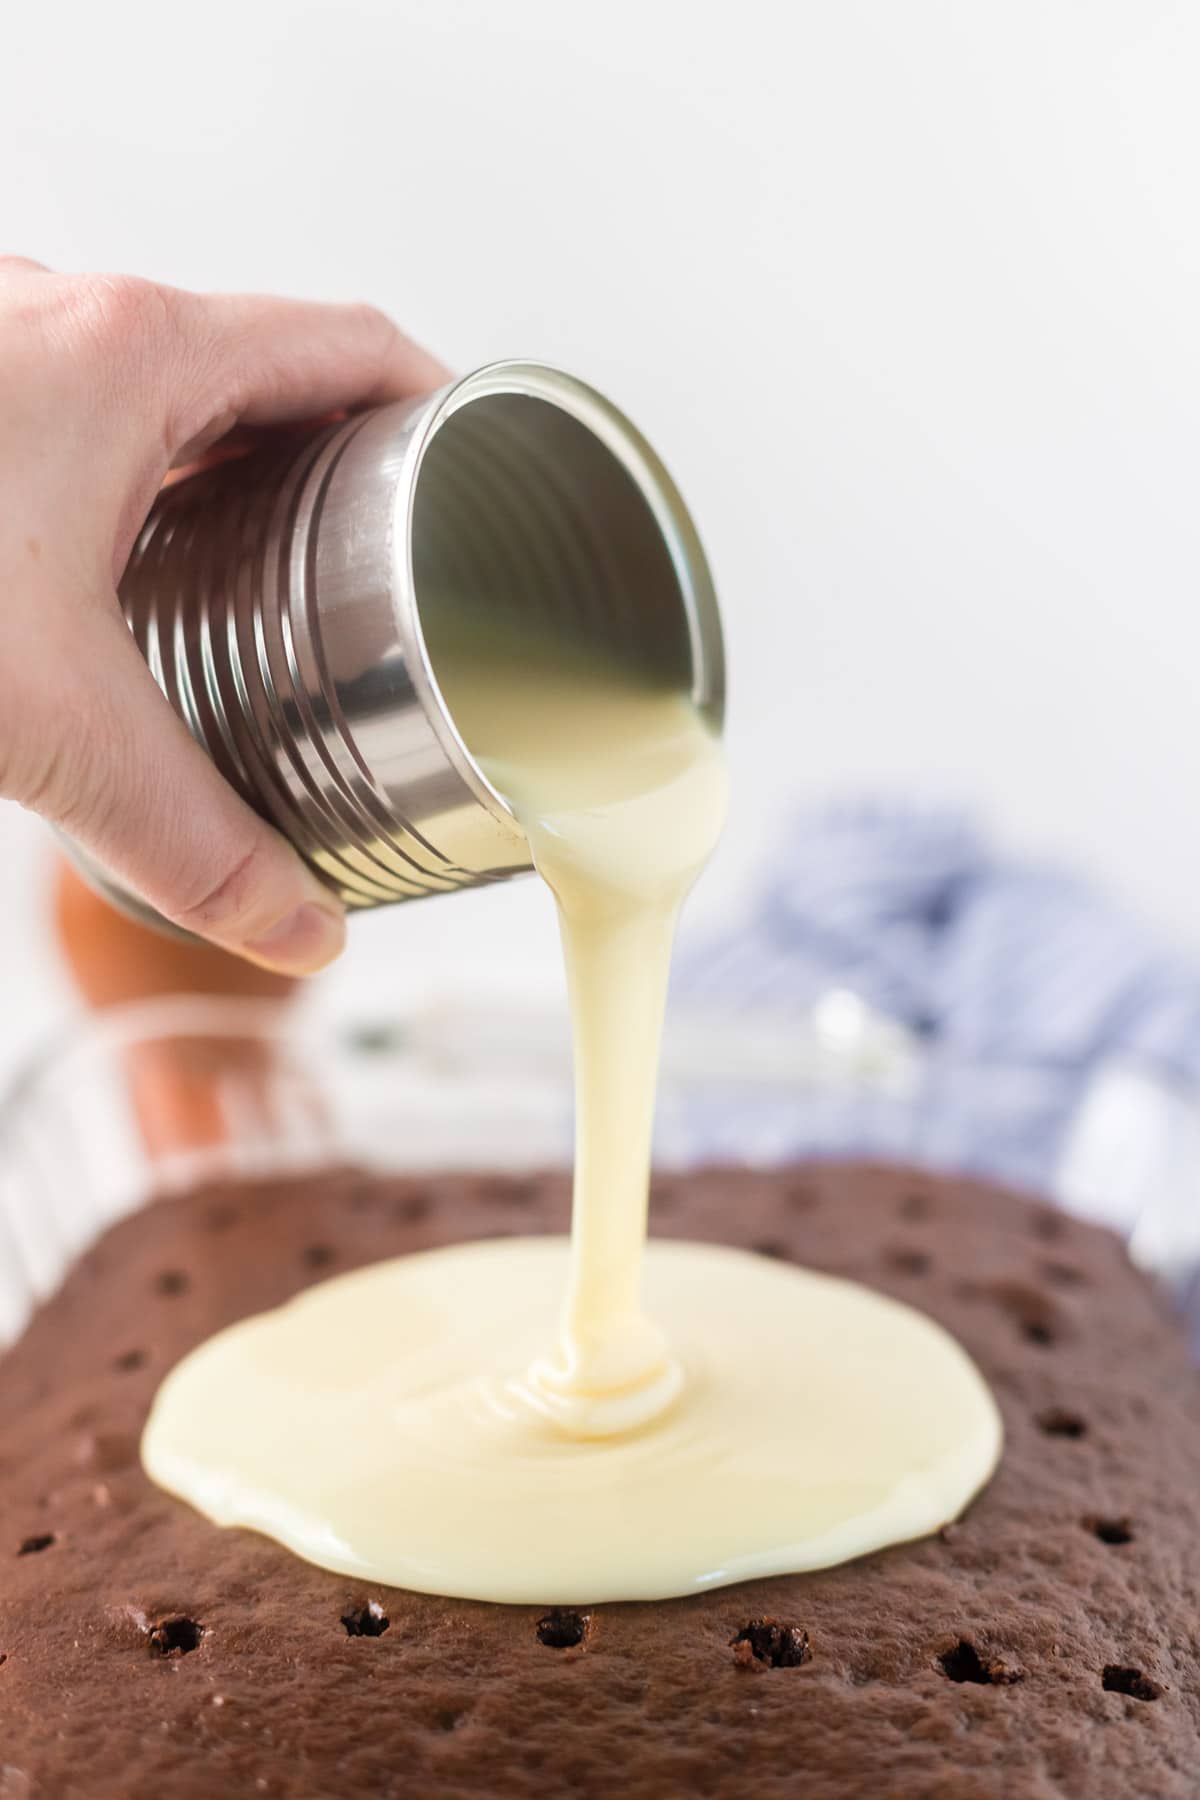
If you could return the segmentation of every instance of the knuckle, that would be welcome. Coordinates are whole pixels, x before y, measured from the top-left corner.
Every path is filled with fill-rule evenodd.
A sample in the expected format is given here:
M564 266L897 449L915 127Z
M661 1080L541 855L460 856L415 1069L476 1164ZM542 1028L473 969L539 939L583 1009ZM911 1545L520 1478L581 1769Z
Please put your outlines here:
M44 265L34 260L15 253L0 252L0 279L13 278L35 274L44 274L48 272Z
M44 812L44 805L39 803L50 788L52 772L46 768L46 752L31 754L31 747L26 735L14 732L10 717L0 735L0 795L36 812Z
M139 353L171 333L174 323L174 305L168 292L151 281L127 275L88 275L73 281L64 299L78 331L105 353Z
M141 803L136 791L137 770L126 749L117 699L96 676L95 668L73 669L65 658L38 671L33 690L13 715L17 724L0 777L4 791L25 807L93 845L105 844L119 834L124 817Z
M50 817L50 800L59 788L58 774L59 746L50 743L38 751L32 751L29 745L14 741L0 742L0 793L28 810L46 817Z
M0 790L29 810L75 833L103 832L108 806L102 785L85 778L88 769L73 731L60 724L55 729L37 728L26 731L0 755Z
M198 935L218 934L247 912L262 875L263 847L261 840L257 839L247 847L240 844L234 847L223 861L219 859L216 866L222 870L214 882L210 879L197 898L188 897L171 915L176 923Z
M376 348L378 355L382 359L398 336L398 328L392 318L378 306L366 301L351 302L348 310L353 321L365 338L370 340Z
M389 338L395 333L396 327L389 314L377 305L364 299L349 303L350 314L365 330L373 332L382 337Z

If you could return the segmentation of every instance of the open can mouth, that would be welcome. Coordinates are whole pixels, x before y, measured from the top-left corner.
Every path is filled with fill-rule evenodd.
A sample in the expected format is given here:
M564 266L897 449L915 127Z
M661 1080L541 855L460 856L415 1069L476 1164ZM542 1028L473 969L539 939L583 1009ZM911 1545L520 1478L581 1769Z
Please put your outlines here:
M452 685L444 680L455 642L465 633L502 632L511 644L525 643L551 670L556 652L565 659L602 658L615 674L685 692L711 729L720 734L724 720L725 662L719 611L710 570L689 512L664 465L629 420L597 391L559 370L534 362L504 360L467 376L440 395L418 431L411 476L399 492L397 587L412 623L417 679L448 755L488 805L511 811L479 765L455 722Z

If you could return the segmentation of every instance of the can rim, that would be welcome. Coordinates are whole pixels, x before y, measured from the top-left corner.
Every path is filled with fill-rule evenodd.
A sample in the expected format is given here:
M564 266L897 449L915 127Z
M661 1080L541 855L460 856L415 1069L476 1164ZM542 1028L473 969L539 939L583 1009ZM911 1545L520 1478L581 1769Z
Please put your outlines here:
M691 699L717 736L723 732L726 694L725 654L719 608L711 572L696 526L679 490L661 459L629 418L592 386L556 367L537 360L516 358L496 360L455 380L433 397L407 448L405 478L398 483L393 528L393 580L415 654L410 672L423 688L422 698L446 754L485 805L505 823L520 830L511 805L487 778L460 735L433 668L417 601L413 554L413 524L417 488L423 459L439 430L456 412L480 399L493 395L524 396L554 405L592 433L631 477L650 511L670 558L687 620L692 656L693 679Z

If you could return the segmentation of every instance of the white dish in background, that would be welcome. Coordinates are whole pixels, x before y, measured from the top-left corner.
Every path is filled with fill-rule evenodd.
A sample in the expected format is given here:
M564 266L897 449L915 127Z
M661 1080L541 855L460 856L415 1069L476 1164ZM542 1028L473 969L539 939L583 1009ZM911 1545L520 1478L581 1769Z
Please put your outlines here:
M550 1009L489 1011L456 1003L365 1021L334 1036L311 1031L291 1008L262 1002L190 998L144 1002L90 1016L28 1066L0 1105L0 1342L11 1341L94 1240L117 1218L213 1174L265 1175L350 1161L378 1168L567 1166L571 1155L571 1089L565 1022ZM998 1105L1026 1106L1042 1078L1035 1069L951 1072L905 1030L839 990L801 1019L722 1019L672 1007L665 1045L656 1135L658 1165L734 1159L758 1164L855 1155L937 1168L982 1167L973 1147L972 1095L987 1096L979 1142L995 1129ZM1069 1123L1046 1197L1121 1230L1136 1257L1189 1299L1200 1260L1200 1106L1151 1069L1101 1069ZM148 1075L160 1093L164 1074L204 1089L204 1142L163 1124L151 1145L145 1127Z

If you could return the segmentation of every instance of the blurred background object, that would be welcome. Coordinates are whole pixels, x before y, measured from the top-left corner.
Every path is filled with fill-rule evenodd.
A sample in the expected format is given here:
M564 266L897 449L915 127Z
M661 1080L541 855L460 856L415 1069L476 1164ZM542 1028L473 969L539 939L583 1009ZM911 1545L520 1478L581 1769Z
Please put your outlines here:
M726 845L696 898L700 938L774 855L794 800L865 789L948 797L988 819L1000 845L1054 857L1101 881L1163 933L1197 944L1191 895L1200 885L1200 738L1193 695L1200 652L1195 436L1200 394L1194 323L1200 301L1199 11L1156 0L1017 0L1004 8L880 0L750 0L734 12L712 0L615 0L601 11L544 0L339 0L338 5L213 0L201 15L120 0L105 9L26 10L7 32L0 79L5 245L61 267L125 267L170 282L376 300L457 367L528 353L579 371L637 418L677 476L713 559L729 640L734 802ZM414 1006L440 993L557 992L560 977L548 898L526 883L355 922L347 959L305 1004L338 1022L376 1010L383 991ZM0 1082L74 1003L48 924L51 851L40 824L0 806Z
M297 985L292 979L258 967L203 942L148 929L108 903L91 889L69 861L59 855L55 862L53 893L53 922L58 944L74 982L87 1005L96 1009L164 995L184 993L283 1000Z
M686 950L675 973L681 1004L715 1019L791 1028L808 1019L832 1042L840 1031L861 1050L865 1034L881 1050L881 1023L890 1026L892 1065L907 1063L911 1079L893 1092L900 1111L856 1109L848 1119L806 1103L794 1105L787 1129L790 1155L873 1153L965 1170L1058 1196L1129 1231L1156 1187L1150 1171L1163 1163L1183 1172L1192 1217L1200 1221L1200 1161L1190 1167L1175 1122L1200 1096L1200 959L1172 952L1136 917L1088 882L1048 863L1001 854L962 814L915 803L841 802L791 816L749 907ZM764 1136L753 1095L740 1102L727 1090L723 1102L694 1110L692 1150L718 1159L753 1150Z
M173 996L272 1002L281 1010L297 983L199 941L166 934L136 922L90 889L70 863L60 856L55 869L53 921L57 945L82 1000L98 1013ZM223 1098L228 1083L235 1082L241 1107L253 1113L262 1103L276 1063L274 1039L216 1034L175 1034L166 1051L160 1041L134 1039L125 1049L128 1096L145 1153L151 1161L210 1149L223 1141L230 1129Z

